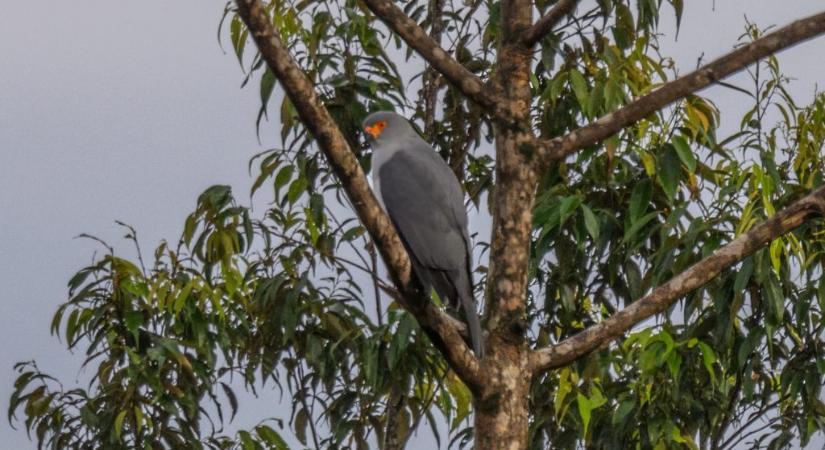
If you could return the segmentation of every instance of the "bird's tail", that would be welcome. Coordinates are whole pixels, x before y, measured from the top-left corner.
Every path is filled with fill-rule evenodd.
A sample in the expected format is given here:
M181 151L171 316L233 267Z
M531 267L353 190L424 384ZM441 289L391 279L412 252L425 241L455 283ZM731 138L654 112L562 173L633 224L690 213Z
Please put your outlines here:
M466 320L473 350L477 358L482 358L484 355L484 344L482 330L474 299L472 293L472 284L469 277L469 272L465 273L460 270L458 282L457 291Z
M474 354L475 352L477 358L482 358L484 355L484 347L483 336L480 321L475 307L475 303L472 296L465 295L461 295L462 306L468 327Z

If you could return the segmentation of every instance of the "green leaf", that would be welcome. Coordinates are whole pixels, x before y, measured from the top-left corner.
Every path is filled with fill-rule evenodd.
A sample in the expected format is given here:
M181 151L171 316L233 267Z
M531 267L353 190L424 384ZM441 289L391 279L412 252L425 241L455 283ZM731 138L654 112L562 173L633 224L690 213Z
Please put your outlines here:
M594 386L590 388L591 392L590 397L585 397L581 392L577 393L577 403L581 418L583 423L584 433L586 435L588 429L592 411L605 404L608 400L604 397L599 389Z
M672 435L673 441L677 443L684 444L691 450L698 450L698 446L695 443L690 435L682 435L678 427L674 424L672 428Z
M582 203L581 206L584 219L585 227L590 235L594 240L598 240L600 231L600 225L598 219L590 208L586 204Z
M183 240L186 245L190 245L192 239L197 225L197 216L193 213L188 216L185 222L184 230L183 235Z
M679 158L672 146L665 146L665 150L660 156L659 163L659 167L657 171L657 177L662 187L670 202L672 204L675 200L679 184L681 180L681 163Z
M415 320L408 314L402 314L399 321L398 326L391 342L388 358L388 365L393 369L403 355L410 343L410 337L412 332L415 328L417 326Z
M360 226L355 226L349 229L342 235L341 240L344 241L350 241L364 234L365 230L362 226L358 225Z
M302 444L307 445L307 437L306 433L308 422L310 419L307 410L303 408L298 411L295 418L294 425L295 432L298 439Z
M753 273L754 268L753 259L752 257L747 257L742 263L741 267L738 272L734 282L733 291L735 293L739 293L743 292Z
M652 197L652 188L650 179L646 178L636 183L631 195L630 204L630 220L631 224L636 223L641 216L647 211L651 203Z
M246 240L246 244L245 248L248 250L251 246L254 236L253 226L252 221L249 214L249 210L246 208L244 208L243 215L243 221L244 233Z
M290 204L294 204L306 190L308 184L306 178L300 177L291 183L288 191L287 198Z
M690 173L696 172L697 162L690 146L684 137L678 135L673 137L672 142L675 149L681 161L687 168Z
M256 131L260 141L260 125L263 118L267 117L267 106L276 81L276 77L268 67L262 76L260 84L260 96L261 104L256 121Z
M607 400L599 389L595 387L591 387L591 394L589 398L591 409L596 409L600 407L605 404Z
M144 417L143 412L140 406L134 406L135 422L136 427L136 431L139 435L143 426L144 421Z
M684 12L685 8L684 0L670 0L670 4L673 5L673 11L676 15L676 37L679 38L679 31L682 26L682 13Z
M127 311L124 315L124 321L127 328L134 336L137 342L139 329L143 322L143 315L142 311Z
M177 296L175 301L173 305L173 310L176 314L180 312L183 308L188 297L193 287L193 282L191 279L180 292Z
M769 249L769 254L773 269L778 276L780 273L782 263L781 259L784 248L784 244L782 238L777 238L771 242Z
M574 69L569 70L569 76L572 88L582 111L586 111L588 103L589 88L587 82L582 74Z
M626 244L644 227L652 220L658 216L658 212L654 211L646 215L633 224L626 232L620 244Z
M450 427L451 431L457 429L461 422L469 416L471 410L472 396L469 390L464 383L451 379L447 385L449 391L455 401L455 415Z
M241 439L241 450L257 450L258 446L257 447L256 443L249 432L244 430L237 432Z
M584 433L586 435L588 430L589 424L591 417L591 413L592 409L588 398L581 393L577 393L577 402L578 408L583 425Z
M265 425L258 425L255 429L256 432L261 439L268 444L272 445L276 450L288 450L289 448L287 444L283 438L276 431L270 427Z
M615 40L620 49L625 49L629 48L635 38L635 27L632 13L629 8L624 2L618 2L615 4L616 12L616 25L612 28Z
M220 211L232 201L231 187L227 185L213 185L206 189L198 198L198 203L216 211Z
M668 354L667 360L668 368L671 374L671 376L674 380L678 379L679 371L681 367L682 359L681 355L677 352L672 352Z
M767 279L763 288L767 308L768 312L767 317L767 323L777 326L782 323L785 309L784 306L784 302L785 298L778 282L772 274Z
M66 324L66 339L68 344L71 345L75 342L75 333L77 332L78 318L80 310L74 309L70 314Z
M243 54L247 38L248 32L240 17L236 15L232 20L230 26L230 38L237 58L240 65L243 67Z
M710 377L712 382L715 384L715 372L713 368L713 364L717 361L716 355L710 346L703 342L699 341L697 343L702 355L703 361L704 366Z
M68 284L70 295L78 288L83 284L86 279L93 271L90 267L79 271L71 278Z
M632 412L636 405L635 401L631 400L623 400L616 409L613 415L612 421L613 425L617 425L621 424L630 412Z
M230 386L223 382L220 383L220 384L229 402L232 411L230 421L234 418L238 410L238 400Z
M276 176L274 181L276 189L279 189L286 185L291 179L292 175L294 171L294 166L288 165L279 170Z
M117 416L114 423L114 429L116 438L119 442L121 439L123 424L127 411L128 410L122 410Z
M558 387L556 390L554 401L554 407L556 419L559 420L562 418L561 413L565 404L564 402L567 394L571 392L573 388L573 385L570 379L570 368L563 368L559 373Z
M581 202L581 197L577 195L572 195L562 199L559 208L559 228L563 227L566 221L572 213Z
M270 69L267 67L261 79L260 88L260 97L262 108L266 109L266 105L270 99L276 80L276 78Z

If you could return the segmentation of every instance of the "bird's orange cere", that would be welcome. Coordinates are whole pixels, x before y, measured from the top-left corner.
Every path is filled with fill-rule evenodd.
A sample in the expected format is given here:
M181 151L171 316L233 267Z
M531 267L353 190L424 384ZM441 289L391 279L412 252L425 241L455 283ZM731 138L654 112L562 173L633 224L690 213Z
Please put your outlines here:
M378 138L386 126L388 124L383 120L379 120L372 125L365 127L365 132L372 136L375 140Z

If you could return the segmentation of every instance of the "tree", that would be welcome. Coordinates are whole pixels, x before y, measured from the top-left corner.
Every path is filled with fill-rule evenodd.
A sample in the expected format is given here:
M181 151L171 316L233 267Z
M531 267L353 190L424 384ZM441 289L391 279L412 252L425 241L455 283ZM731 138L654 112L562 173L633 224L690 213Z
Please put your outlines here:
M229 187L216 185L201 194L177 245L159 244L149 267L108 252L70 279L70 299L58 309L51 327L72 348L88 344L84 365L94 368L88 389L67 389L29 362L19 364L8 419L22 411L39 444L65 448L285 448L285 427L308 447L402 448L423 419L433 425L441 414L449 426L451 444L482 449L569 448L731 448L743 442L753 447L788 448L825 429L825 406L820 399L825 368L823 248L825 95L802 107L789 94L774 53L825 32L825 13L765 33L750 24L739 48L681 77L658 50L655 31L663 8L681 20L683 2L601 0L592 5L575 1L407 1L402 8L389 0L274 2L239 0L224 11L233 48L250 78L260 76L262 123L276 85L286 94L279 109L284 148L265 152L251 161L260 169L252 190L271 189L273 201L260 219L235 201ZM473 206L492 215L492 236L476 243L490 264L477 266L477 294L483 301L488 354L479 362L467 347L465 327L422 291L395 231L378 206L365 178L371 156L358 138L360 121L369 111L409 107L408 86L420 86L413 115L464 184ZM271 382L291 398L291 414L229 437L223 433L224 414L240 407L230 382L234 374L253 392ZM720 112L695 92L716 82L739 92L752 106L733 135L719 136ZM387 46L406 51L413 76L403 75ZM753 85L746 88L721 81L748 66ZM385 264L388 281L378 269L378 253Z

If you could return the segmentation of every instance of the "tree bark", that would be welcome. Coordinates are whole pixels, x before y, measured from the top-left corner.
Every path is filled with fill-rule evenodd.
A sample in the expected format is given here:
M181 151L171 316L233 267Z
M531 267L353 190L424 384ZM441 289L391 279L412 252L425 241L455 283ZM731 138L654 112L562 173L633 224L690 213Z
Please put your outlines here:
M487 307L485 318L490 335L488 342L489 354L482 362L485 374L482 394L475 397L475 437L476 449L526 449L528 442L528 395L531 379L528 365L530 352L525 339L527 277L532 211L538 175L529 153L521 150L533 140L529 124L531 103L529 81L531 52L518 42L521 32L532 25L532 3L525 0L506 0L501 3L502 19L502 37L497 64L496 90L502 93L508 104L505 109L515 112L517 124L497 123L495 128L496 174Z
M525 450L528 445L529 413L528 396L532 379L528 367L528 352L524 345L504 344L500 342L488 343L489 354L485 356L486 390L482 396L476 396L474 404L475 450Z
M381 450L403 450L404 444L398 435L398 417L400 408L403 407L403 399L398 388L393 386L387 400L386 415L387 420L384 432L384 438Z

